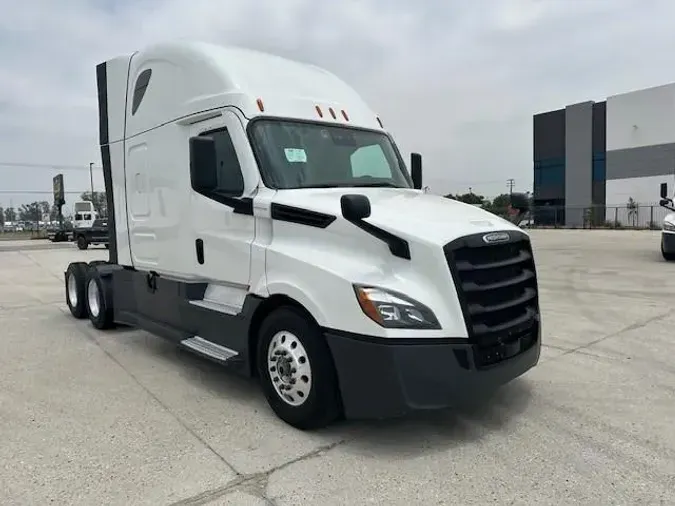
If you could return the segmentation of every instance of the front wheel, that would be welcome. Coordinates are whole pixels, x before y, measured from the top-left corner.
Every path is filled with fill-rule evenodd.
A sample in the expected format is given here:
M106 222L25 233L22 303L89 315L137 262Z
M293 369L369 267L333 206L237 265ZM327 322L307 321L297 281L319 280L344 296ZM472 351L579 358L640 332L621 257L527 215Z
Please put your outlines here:
M336 373L330 351L320 331L315 323L298 310L290 307L282 307L269 314L260 328L257 351L257 364L263 392L271 408L280 419L301 430L315 429L327 426L338 418L342 410Z

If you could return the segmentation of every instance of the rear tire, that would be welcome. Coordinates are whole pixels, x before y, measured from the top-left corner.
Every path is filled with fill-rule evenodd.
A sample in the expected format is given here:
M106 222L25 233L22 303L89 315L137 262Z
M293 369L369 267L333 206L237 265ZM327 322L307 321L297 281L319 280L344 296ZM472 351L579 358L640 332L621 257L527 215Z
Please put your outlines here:
M664 249L662 243L661 247L661 251L663 258L667 261L675 261L675 253L667 252Z
M89 243L85 236L81 235L80 234L77 238L77 245L78 249L83 250L84 250L88 249Z
M290 425L301 430L308 430L322 428L334 422L341 415L342 407L338 385L337 376L329 348L317 325L300 311L291 307L282 307L271 312L262 323L258 336L257 357L257 366L263 392L269 405L277 416Z
M70 311L73 316L78 319L84 319L87 315L87 309L85 301L85 285L87 277L88 265L83 262L74 262L69 265L66 271L65 278L65 283L66 301Z
M86 294L85 299L89 318L95 328L102 330L108 329L114 327L114 316L112 304L112 288L109 279L101 276L95 265L88 269L88 273L86 285Z

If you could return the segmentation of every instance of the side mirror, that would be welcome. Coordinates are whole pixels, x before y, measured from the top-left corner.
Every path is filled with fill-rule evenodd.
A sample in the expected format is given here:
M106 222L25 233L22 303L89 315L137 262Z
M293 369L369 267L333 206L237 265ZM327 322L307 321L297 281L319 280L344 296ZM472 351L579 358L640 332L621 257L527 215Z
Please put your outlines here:
M212 191L218 187L217 168L217 162L215 142L212 138L204 136L196 136L189 139L190 161L190 171L192 186L195 191L203 192Z
M357 222L370 216L371 212L371 208L369 198L363 195L352 194L348 195L343 195L340 200L342 215L348 221L353 222Z
M669 199L661 199L659 203L659 205L668 209L672 209L671 202L673 202Z
M413 187L416 189L422 189L422 158L421 154L417 153L411 153L410 157L411 157L410 163L411 167L411 175L413 183Z
M667 183L661 183L660 186L660 195L661 199L667 199L668 197Z

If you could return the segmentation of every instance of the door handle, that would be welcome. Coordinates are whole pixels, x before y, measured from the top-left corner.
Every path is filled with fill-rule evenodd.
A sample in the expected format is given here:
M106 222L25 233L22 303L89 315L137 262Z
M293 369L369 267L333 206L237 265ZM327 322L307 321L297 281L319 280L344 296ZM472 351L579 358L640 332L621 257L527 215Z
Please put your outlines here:
M196 239L195 244L197 259L197 260L200 265L204 264L204 244L202 239Z

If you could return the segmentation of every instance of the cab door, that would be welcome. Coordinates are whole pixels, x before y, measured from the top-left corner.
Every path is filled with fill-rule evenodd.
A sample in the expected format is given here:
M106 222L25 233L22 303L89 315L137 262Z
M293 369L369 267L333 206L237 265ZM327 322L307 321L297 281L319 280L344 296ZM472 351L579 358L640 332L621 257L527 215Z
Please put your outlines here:
M244 293L248 290L252 243L255 236L255 224L250 196L257 185L257 179L253 164L254 160L242 122L234 112L223 110L220 116L199 122L191 126L191 137L198 136L210 137L215 141L218 189L211 192L196 192L193 178L191 174L190 203L193 263L196 276L215 285L228 286L235 289L239 288Z

